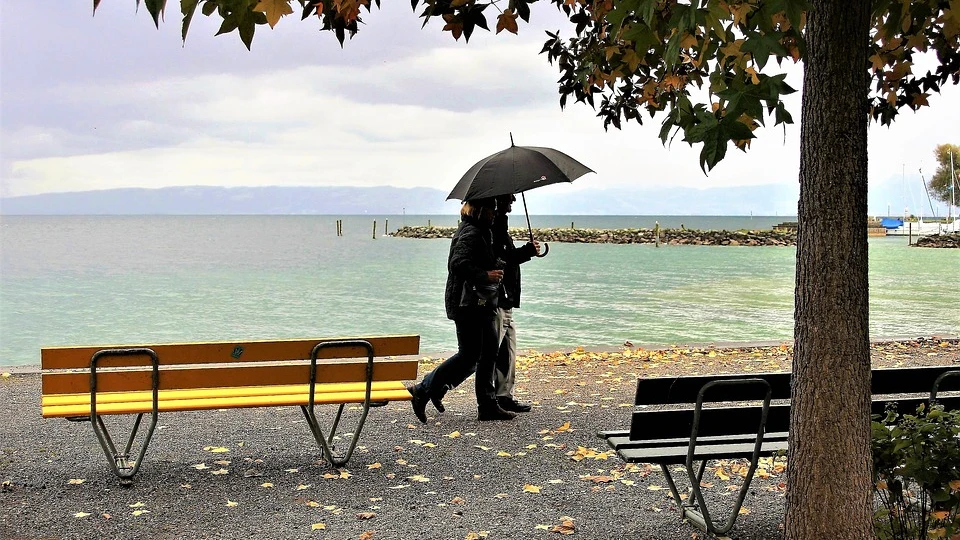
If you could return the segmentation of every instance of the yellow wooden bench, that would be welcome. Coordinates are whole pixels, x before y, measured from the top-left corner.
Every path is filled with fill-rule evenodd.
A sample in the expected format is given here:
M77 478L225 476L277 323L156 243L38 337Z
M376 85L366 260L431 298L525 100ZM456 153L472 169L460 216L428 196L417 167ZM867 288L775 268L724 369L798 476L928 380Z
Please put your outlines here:
M159 412L257 407L300 406L326 460L333 466L345 465L353 453L371 406L412 398L402 381L417 379L419 344L418 335L372 337L114 346L57 347L41 348L42 417L89 420L114 472L126 486L139 469L156 426ZM346 404L363 404L350 444L343 457L334 456L333 441ZM126 445L119 452L103 423L102 415L137 414ZM338 405L329 435L325 435L316 416L315 405ZM150 424L135 460L129 457L144 414L150 414Z

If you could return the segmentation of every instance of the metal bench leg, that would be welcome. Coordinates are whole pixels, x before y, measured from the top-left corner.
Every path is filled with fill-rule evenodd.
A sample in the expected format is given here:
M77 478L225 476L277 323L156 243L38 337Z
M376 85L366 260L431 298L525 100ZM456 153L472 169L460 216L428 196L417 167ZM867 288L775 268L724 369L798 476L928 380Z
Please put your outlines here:
M90 367L91 377L90 388L91 406L89 419L106 457L114 473L119 477L121 486L132 486L132 479L139 470L151 439L155 430L158 418L159 364L157 354L150 348L130 348L128 349L108 349L97 351L91 358ZM150 357L153 368L152 377L152 385L153 399L150 425L136 460L131 462L129 457L132 446L140 427L143 413L138 413L123 452L118 452L101 416L97 414L97 362L101 359L108 356L129 356L143 355Z
M372 345L367 340L346 340L318 343L313 349L311 355L310 388L308 405L301 407L313 435L316 440L321 447L324 457L333 467L340 467L347 463L354 452L371 406L371 396L373 376L373 363L374 353ZM325 348L336 347L358 347L366 348L368 355L365 396L362 412L345 455L341 459L334 456L332 449L334 439L343 414L345 404L340 404L332 425L329 436L325 436L315 414L315 394L317 361L320 351Z
M691 493L699 512L692 507L684 509L684 514L700 528L713 535L724 535L732 529L751 483L759 461L772 392L769 383L761 379L735 379L724 381L713 381L704 385L699 392L694 417L686 465L687 474L691 484ZM702 460L699 472L695 474L693 466L701 410L706 392L713 387L727 385L755 385L765 388L765 396L758 430L748 472L739 491L737 500L727 519L721 523L713 521L703 497L700 482L705 468L706 460Z
M118 452L112 439L103 421L102 416L98 415L91 422L96 435L106 457L113 471L120 479L121 485L127 486L132 485L132 478L138 471L157 423L157 413L151 413L151 421L144 441L141 445L137 460L129 461L130 452L139 429L143 413L137 414L137 416L123 452Z
M324 457L332 466L337 467L343 466L348 462L354 451L358 441L369 410L369 405L365 405L361 414L361 417L354 432L348 449L342 458L337 458L333 453L333 441L336 435L338 426L345 404L340 404L338 411L329 435L325 436L321 427L312 408L305 406L300 406L303 412L313 435L322 450Z

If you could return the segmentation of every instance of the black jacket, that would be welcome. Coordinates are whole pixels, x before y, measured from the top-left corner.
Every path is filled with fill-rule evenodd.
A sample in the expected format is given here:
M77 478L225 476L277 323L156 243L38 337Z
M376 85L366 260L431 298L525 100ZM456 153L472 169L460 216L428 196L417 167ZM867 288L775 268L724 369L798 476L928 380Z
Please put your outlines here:
M509 232L507 215L498 214L492 227L494 255L504 263L504 275L499 302L499 307L506 309L520 307L521 282L519 265L528 261L536 254L536 248L529 242L517 248Z
M491 230L488 226L466 215L452 238L448 259L448 275L445 290L445 304L446 314L449 319L455 319L461 309L460 302L464 283L468 282L478 285L487 284L487 272L496 268L496 259L493 252Z

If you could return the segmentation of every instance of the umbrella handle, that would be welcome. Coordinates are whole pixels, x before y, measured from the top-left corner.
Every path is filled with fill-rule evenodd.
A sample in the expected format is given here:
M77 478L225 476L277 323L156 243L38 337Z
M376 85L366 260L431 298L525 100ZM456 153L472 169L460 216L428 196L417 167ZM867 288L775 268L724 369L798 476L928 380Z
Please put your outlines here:
M529 238L531 245L534 241L534 238L531 225L524 194L525 193L521 192L521 198L524 206L524 210L528 227ZM543 243L544 251L536 256L541 258L546 256L549 251L549 247L547 243Z

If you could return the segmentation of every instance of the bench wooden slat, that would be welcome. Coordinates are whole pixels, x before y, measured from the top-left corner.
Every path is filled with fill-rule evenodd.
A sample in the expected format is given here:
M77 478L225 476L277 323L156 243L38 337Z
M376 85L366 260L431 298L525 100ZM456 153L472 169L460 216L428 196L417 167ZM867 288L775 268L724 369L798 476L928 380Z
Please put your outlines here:
M174 399L161 399L158 404L158 412L194 411L200 410L308 405L309 401L309 392L300 393L241 396L208 398ZM98 402L97 415L145 413L152 411L152 399L146 400L102 403ZM323 392L315 395L315 403L320 404L364 403L365 391L348 391L346 392ZM43 406L42 413L44 418L57 417L89 416L90 411L89 402L83 404ZM391 389L379 390L371 393L371 401L401 401L411 399L411 394L399 383Z
M673 464L685 462L688 450L688 444L673 447L637 448L618 451L620 458L627 462L642 463ZM755 447L755 443L748 443L699 445L695 450L695 460L712 459L724 459L741 458L745 456L751 456ZM787 440L782 440L764 441L761 446L761 454L769 455L787 449Z
M693 415L693 407L658 410L642 410L634 412L631 424L630 438L636 440L664 439L689 437L692 431ZM759 406L735 407L729 406L702 409L698 435L704 437L757 433L762 411ZM900 413L915 414L917 407L928 402L926 398L912 396L903 399L885 398L873 401L872 406L872 414L883 414L888 403L895 403ZM766 430L772 432L789 431L790 404L771 404L767 419ZM954 409L960 407L960 396L951 396L939 400L947 409Z
M160 369L159 386L160 390L188 389L217 387L260 386L302 384L309 381L310 365L278 365L206 367L169 369ZM98 371L98 392L119 392L152 389L152 373L148 371ZM79 372L60 373L43 373L42 378L42 391L44 395L89 392L90 374ZM353 360L328 366L318 362L317 383L338 383L362 381L366 379L367 360ZM418 360L381 360L374 363L373 381L400 381L416 379Z
M770 383L772 392L772 399L790 399L790 373L752 373L750 374L691 376L646 378L638 379L635 401L635 405L647 405L695 403L700 389L706 384L713 381L723 381L735 379L760 378ZM764 393L756 386L738 385L734 386L722 386L710 389L705 398L710 401L746 401L752 399L763 399Z
M606 441L613 450L624 450L640 448L671 447L681 446L686 447L689 443L689 437L684 437L668 439L648 440L631 440L628 435L607 437ZM698 444L734 443L755 441L756 433L751 434L731 435L704 437L698 437ZM788 432L769 432L764 434L764 440L787 440Z
M208 398L223 398L230 397L305 393L309 392L309 384L289 385L246 387L204 388L185 390L162 390L157 397L161 400L170 400ZM133 401L152 401L152 391L134 391L132 392L97 392L97 404ZM41 401L42 406L70 405L85 404L89 406L90 400L90 392L84 393L44 395ZM349 383L319 384L315 387L316 394L327 393L365 391L365 382ZM396 389L404 386L398 382L373 382L371 386L372 391Z
M635 396L635 405L644 405L694 403L701 388L708 382L748 378L762 378L771 384L772 399L791 399L790 373L742 373L736 374L643 378L639 379ZM929 393L938 377L945 372L959 370L958 366L924 366L907 368L880 368L872 370L872 380L871 387L873 395L894 394ZM709 401L745 401L753 397L748 392L756 392L756 387L738 386L724 386L711 389L706 396ZM945 379L940 391L951 391L960 390L960 376Z
M232 342L187 343L143 345L91 346L69 347L49 347L41 349L41 366L43 370L54 369L72 369L89 368L91 357L96 351L112 348L130 348L145 347L153 349L157 354L162 365L201 364L298 360L309 359L313 348L319 342L326 342L355 339L364 339L370 342L377 357L415 355L419 353L420 335L398 335L357 338L353 337L337 338ZM321 350L319 358L365 358L368 354L362 346ZM109 357L100 361L97 366L112 367L125 367L142 366L150 363L146 357ZM241 349L242 353L234 357Z

